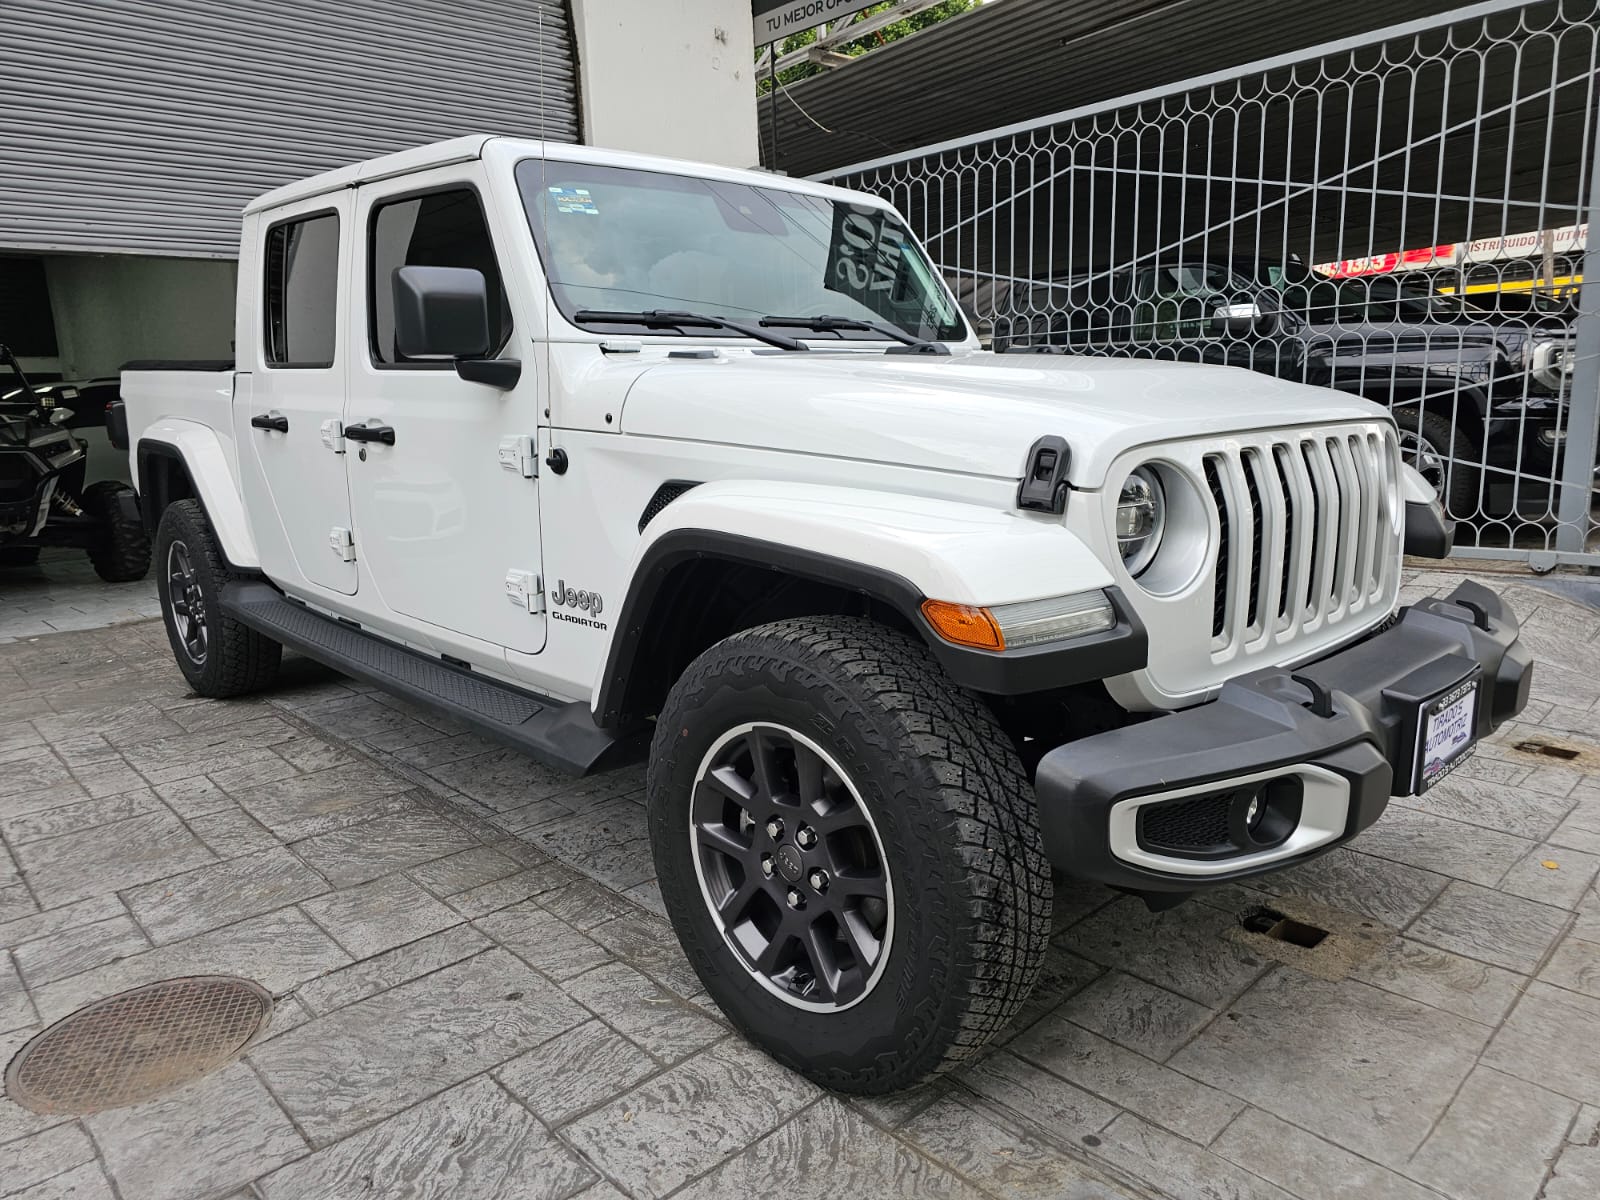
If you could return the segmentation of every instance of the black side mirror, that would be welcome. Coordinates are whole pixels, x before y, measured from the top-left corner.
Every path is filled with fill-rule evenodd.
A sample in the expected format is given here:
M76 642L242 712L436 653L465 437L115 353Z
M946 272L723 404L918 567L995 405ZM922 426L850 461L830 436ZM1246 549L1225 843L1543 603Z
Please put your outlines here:
M413 265L397 268L393 276L395 347L399 355L410 360L452 360L460 378L506 390L515 386L520 376L519 360L486 358L492 349L488 315L487 281L481 271L470 268Z
M396 351L407 359L448 359L484 356L489 350L487 287L483 273L475 269L431 266L404 266L394 271L393 282Z

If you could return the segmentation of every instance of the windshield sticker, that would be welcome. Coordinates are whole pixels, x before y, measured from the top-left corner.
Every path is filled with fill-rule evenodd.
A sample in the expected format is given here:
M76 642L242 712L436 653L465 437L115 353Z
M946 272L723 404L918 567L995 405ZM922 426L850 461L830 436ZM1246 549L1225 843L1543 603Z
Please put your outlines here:
M875 293L881 295L892 292L900 275L905 249L904 232L884 209L836 203L824 287L865 301ZM881 312L879 305L868 305Z
M597 215L599 211L588 189L552 186L547 189L558 212Z

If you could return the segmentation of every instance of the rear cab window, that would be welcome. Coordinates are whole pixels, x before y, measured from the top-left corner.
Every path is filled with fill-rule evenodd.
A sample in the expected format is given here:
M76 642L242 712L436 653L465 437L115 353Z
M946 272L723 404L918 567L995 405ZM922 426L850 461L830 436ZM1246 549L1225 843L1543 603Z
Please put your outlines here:
M267 366L282 369L326 369L333 365L336 351L339 254L339 218L334 212L321 212L284 221L270 227L266 237L263 274L264 360Z

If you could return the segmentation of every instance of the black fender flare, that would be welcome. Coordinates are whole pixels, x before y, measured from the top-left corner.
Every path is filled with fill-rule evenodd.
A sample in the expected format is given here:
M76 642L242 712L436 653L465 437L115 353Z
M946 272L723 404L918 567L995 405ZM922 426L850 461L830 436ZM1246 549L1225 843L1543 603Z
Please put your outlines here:
M680 528L665 533L644 551L619 613L594 707L598 724L613 728L625 722L624 700L664 585L675 570L690 561L710 559L757 567L858 593L892 608L914 628L955 683L975 691L1000 695L1019 695L1108 678L1143 668L1148 656L1147 631L1117 587L1105 588L1118 618L1113 629L1053 645L998 652L956 646L938 637L921 612L924 594L904 577L874 565L829 556L806 549L708 529Z

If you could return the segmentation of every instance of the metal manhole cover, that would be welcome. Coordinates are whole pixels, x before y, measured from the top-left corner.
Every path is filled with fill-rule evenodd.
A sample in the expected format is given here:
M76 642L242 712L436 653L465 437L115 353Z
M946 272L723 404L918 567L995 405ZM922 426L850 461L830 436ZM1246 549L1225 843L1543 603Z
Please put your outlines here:
M252 981L226 976L196 976L158 982L102 999L56 1022L25 1044L5 1069L6 1094L19 1105L39 1113L81 1115L137 1103L178 1087L230 1063L266 1024L272 1012L272 995Z

